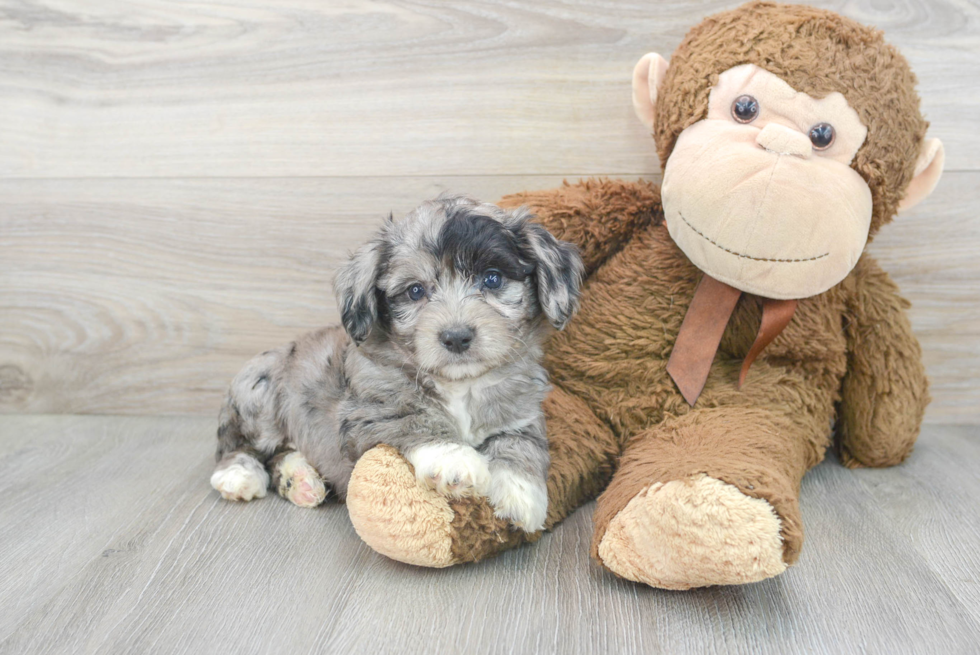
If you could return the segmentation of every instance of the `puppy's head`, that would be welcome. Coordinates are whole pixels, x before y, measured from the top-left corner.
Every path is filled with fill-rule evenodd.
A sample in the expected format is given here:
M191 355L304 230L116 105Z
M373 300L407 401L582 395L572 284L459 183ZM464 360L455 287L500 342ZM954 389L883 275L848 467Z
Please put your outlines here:
M443 195L396 221L389 218L376 238L357 251L338 273L335 286L344 327L355 342L392 346L409 355L420 369L451 379L475 377L536 347L544 317L556 328L563 328L577 308L584 267L574 246L556 239L542 227L530 222L531 215L524 208L511 212L464 197Z

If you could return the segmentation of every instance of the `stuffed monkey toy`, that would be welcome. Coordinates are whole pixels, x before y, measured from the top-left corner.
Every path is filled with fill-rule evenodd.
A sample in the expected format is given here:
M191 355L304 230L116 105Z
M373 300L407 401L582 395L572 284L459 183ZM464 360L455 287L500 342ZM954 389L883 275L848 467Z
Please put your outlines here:
M689 32L669 62L655 53L642 57L633 74L633 102L639 118L651 129L664 170L663 184L597 180L504 198L504 206L528 205L553 235L579 245L588 272L580 312L565 331L552 336L546 355L554 389L545 404L551 460L547 530L596 495L592 556L618 576L657 587L676 589L757 581L779 574L798 559L804 538L798 499L802 477L834 442L845 467L897 465L910 454L929 398L920 350L905 313L908 303L864 247L880 228L933 191L943 167L941 142L926 137L913 75L905 59L877 31L825 10L761 2L709 17ZM436 567L478 560L534 538L498 520L486 500L451 500L418 485L408 464L395 450L381 445L359 460L347 493L350 516L360 536L377 551L404 562Z

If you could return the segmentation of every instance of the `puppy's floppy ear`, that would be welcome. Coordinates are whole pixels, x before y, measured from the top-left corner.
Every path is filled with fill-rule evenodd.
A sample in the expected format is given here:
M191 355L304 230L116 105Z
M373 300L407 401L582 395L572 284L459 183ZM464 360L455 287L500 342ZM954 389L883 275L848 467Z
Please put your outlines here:
M378 239L359 248L345 265L338 270L335 278L334 289L344 328L352 340L358 345L365 340L378 320L378 308L376 286L383 245Z
M584 266L576 246L570 243L558 240L542 226L529 221L530 214L523 214L520 226L520 234L525 245L525 253L534 267L539 302L545 314L553 326L558 329L563 329L578 308L581 286L584 275Z

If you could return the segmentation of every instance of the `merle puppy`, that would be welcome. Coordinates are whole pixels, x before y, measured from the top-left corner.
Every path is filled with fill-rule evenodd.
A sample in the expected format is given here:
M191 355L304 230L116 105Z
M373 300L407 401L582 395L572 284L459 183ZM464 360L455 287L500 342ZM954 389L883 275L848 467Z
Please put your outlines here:
M550 325L562 329L577 308L583 265L574 245L557 240L521 209L511 212L464 197L443 195L396 221L389 218L373 240L358 250L337 275L335 289L344 327L324 328L251 360L233 381L219 419L217 465L210 483L228 500L247 500L264 496L270 482L282 496L301 506L317 506L331 488L342 500L356 459L367 450L382 443L397 447L414 466L419 481L448 496L486 495L500 517L529 532L543 529L547 507L546 480L549 458L541 403L550 388L541 361L543 340Z

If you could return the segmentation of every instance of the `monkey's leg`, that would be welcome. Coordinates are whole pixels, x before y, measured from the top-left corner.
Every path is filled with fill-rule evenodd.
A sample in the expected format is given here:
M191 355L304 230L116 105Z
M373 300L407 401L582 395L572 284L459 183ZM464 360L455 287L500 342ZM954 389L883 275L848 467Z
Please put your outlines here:
M777 575L798 558L803 536L797 493L804 472L817 461L812 442L779 411L732 406L691 411L685 415L668 418L658 426L635 436L625 447L619 469L597 503L592 554L600 563L621 577L662 588L685 589L700 586L749 583Z
M849 355L849 367L843 382L837 433L841 461L848 467L896 465L908 457L918 436L924 412L929 401L928 382L921 356L921 350L906 313L909 303L899 295L897 286L870 255L864 255L850 276L848 314L845 324Z
M348 487L347 503L352 522L360 537L376 551L396 560L423 566L442 567L484 559L521 544L537 540L541 533L528 534L498 518L485 498L452 500L418 484L411 466L394 448L382 445L367 452L356 465ZM583 401L556 387L544 403L550 459L548 482L548 514L544 529L549 530L579 506L599 493L611 476L619 448L613 433L596 418Z

